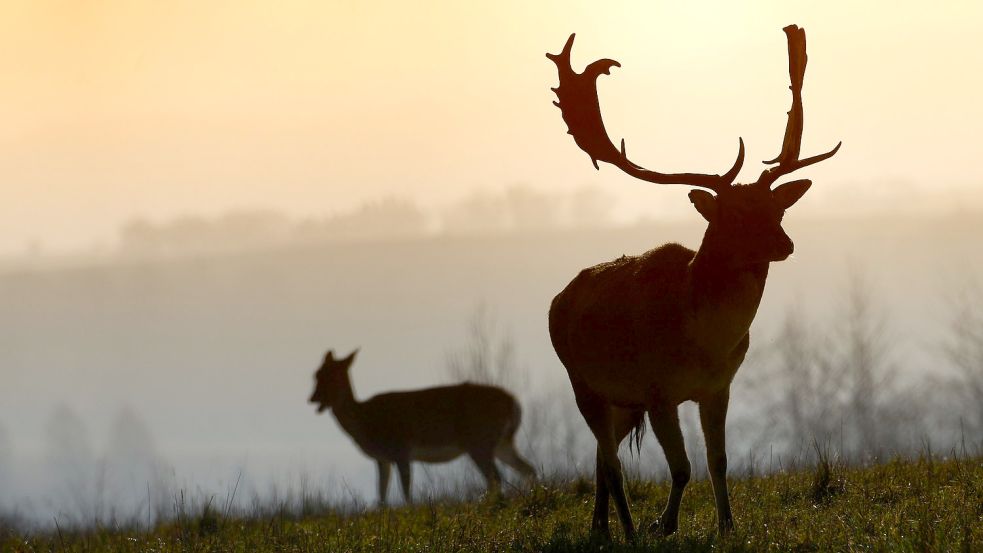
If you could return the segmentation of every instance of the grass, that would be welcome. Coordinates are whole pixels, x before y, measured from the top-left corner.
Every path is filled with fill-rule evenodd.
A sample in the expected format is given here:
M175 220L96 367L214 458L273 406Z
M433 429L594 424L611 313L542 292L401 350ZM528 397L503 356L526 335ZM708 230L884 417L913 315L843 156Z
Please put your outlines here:
M731 480L731 493L737 528L730 537L716 538L711 489L708 480L692 482L684 499L679 533L667 539L644 535L635 543L624 543L612 513L613 544L592 540L587 533L594 487L586 481L541 484L529 492L471 502L458 501L424 502L411 507L343 514L335 510L299 515L282 508L266 514L224 515L209 506L195 516L179 516L150 530L100 529L69 531L63 529L25 536L0 528L0 551L151 551L158 552L265 551L304 552L391 551L395 552L490 551L658 551L785 552L834 551L983 551L983 458L939 460L928 459L898 460L868 467L846 468L824 459L814 469ZM656 519L668 492L668 484L637 481L629 485L635 515L641 529Z

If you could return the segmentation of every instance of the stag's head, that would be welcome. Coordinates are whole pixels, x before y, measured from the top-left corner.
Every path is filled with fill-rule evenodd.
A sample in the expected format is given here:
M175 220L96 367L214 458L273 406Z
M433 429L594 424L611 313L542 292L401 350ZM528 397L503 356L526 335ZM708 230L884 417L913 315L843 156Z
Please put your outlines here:
M788 41L792 101L781 152L775 159L765 162L769 167L751 184L733 184L743 164L745 151L743 140L739 138L739 152L733 166L723 174L683 173L662 173L646 169L628 159L624 139L617 148L607 134L601 114L596 86L598 77L621 65L612 59L602 59L589 64L582 73L573 72L570 59L575 34L571 35L560 54L546 54L558 67L559 86L553 89L559 100L553 103L560 108L564 120L577 145L589 155L595 167L602 161L613 165L634 178L658 184L680 184L699 187L688 194L696 209L709 223L705 245L711 244L717 253L738 262L780 261L792 254L792 242L781 226L783 214L811 187L811 181L802 179L773 186L777 180L797 170L832 157L838 151L840 144L825 153L805 158L799 157L803 126L803 113L801 91L807 59L804 30L792 25L784 28Z
M339 359L335 359L333 350L329 350L325 356L322 365L314 374L315 384L314 390L308 402L317 405L317 413L320 413L332 407L342 391L350 387L350 381L348 377L349 370L356 356L358 348L346 357Z

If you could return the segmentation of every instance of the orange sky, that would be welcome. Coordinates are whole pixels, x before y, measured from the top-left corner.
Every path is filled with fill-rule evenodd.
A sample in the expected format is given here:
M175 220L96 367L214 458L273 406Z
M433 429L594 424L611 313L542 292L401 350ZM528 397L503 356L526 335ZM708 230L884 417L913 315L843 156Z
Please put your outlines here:
M812 153L845 141L837 157L804 173L817 181L810 203L829 208L853 187L862 191L860 203L877 201L921 187L945 205L983 198L983 101L982 3L948 2L929 8L922 2L677 2L541 3L517 2L183 2L3 0L0 4L0 193L0 253L21 251L33 239L54 250L111 242L118 223L137 214L157 218L183 213L213 214L241 207L274 207L297 215L329 213L371 199L399 195L427 205L449 202L477 188L498 188L519 183L556 191L587 183L600 184L638 212L669 214L688 208L683 192L632 182L608 166L597 173L569 138L551 99L556 74L543 52L558 51L569 32L578 31L574 67L609 56L624 64L601 82L601 97L611 138L626 137L633 159L660 170L723 171L733 159L738 135L749 145L744 180L755 178L761 160L777 154L789 105L784 25L794 22L807 29L810 60L805 83L805 152Z

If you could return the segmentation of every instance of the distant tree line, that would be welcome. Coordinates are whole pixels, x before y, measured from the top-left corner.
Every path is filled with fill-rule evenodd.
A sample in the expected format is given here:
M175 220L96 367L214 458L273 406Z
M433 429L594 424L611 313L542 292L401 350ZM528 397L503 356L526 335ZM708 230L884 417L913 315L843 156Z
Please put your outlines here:
M319 217L295 219L275 210L252 210L236 211L215 217L183 216L160 222L139 218L128 221L119 229L119 253L129 256L166 256L266 248L301 242L401 239L440 234L481 234L548 230L578 227L596 227L610 224L614 200L597 188L585 187L564 194L548 193L524 186L514 186L497 193L477 192L445 208L426 210L407 200L392 198L365 203L353 209Z
M122 408L113 419L107 444L102 452L97 452L85 424L76 412L66 405L55 407L45 424L43 437L44 453L41 462L46 480L44 490L27 496L17 493L10 445L0 427L0 488L7 491L0 495L0 527L5 519L21 522L36 518L38 508L54 508L53 519L45 523L56 523L62 528L82 527L109 523L138 524L152 523L166 516L173 506L175 489L170 470L155 446L151 431L135 411L127 407Z

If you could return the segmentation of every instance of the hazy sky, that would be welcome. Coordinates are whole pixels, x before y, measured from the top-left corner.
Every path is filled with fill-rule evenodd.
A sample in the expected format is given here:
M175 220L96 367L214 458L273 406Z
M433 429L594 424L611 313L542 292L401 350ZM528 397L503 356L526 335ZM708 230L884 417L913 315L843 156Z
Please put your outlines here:
M598 174L573 143L551 102L556 70L542 54L559 50L570 31L579 33L574 51L575 69L600 57L614 57L624 65L601 83L601 97L611 138L626 137L631 156L644 165L664 170L724 171L735 156L738 135L749 145L743 181L755 178L761 161L778 153L789 101L784 25L794 22L807 29L810 60L805 83L805 152L814 153L845 141L837 158L806 172L818 182L810 201L831 207L854 187L862 186L868 202L922 187L943 205L983 197L983 138L981 2L586 2L575 7L569 2L183 2L2 0L0 12L0 252L17 252L33 239L53 250L110 241L117 224L135 214L157 218L190 212L208 215L242 207L272 207L300 215L330 213L370 199L399 195L427 204L449 202L477 188L497 188L520 183L554 191L587 183L601 184L632 204L667 210L686 205L685 194L633 182L607 166Z

